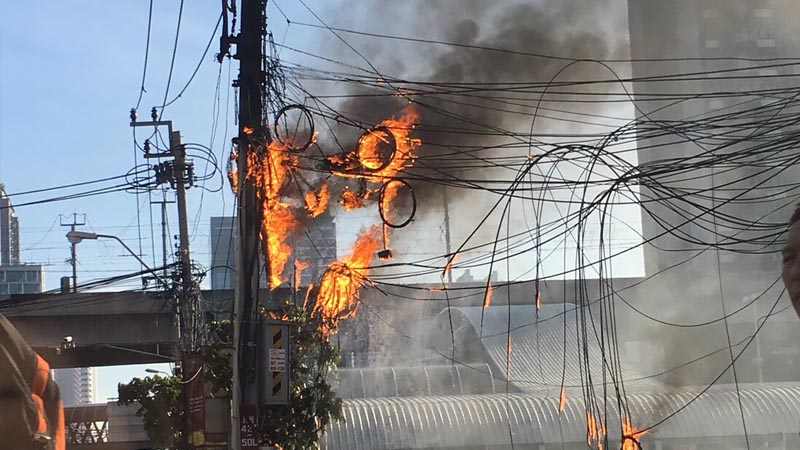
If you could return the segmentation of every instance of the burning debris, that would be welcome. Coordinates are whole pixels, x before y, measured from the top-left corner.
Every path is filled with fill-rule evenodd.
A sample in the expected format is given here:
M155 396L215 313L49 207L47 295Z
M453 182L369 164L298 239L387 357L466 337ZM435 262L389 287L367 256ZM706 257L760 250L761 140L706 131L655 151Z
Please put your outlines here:
M368 283L367 277L369 264L373 255L381 246L379 234L380 230L378 225L373 225L359 235L352 247L350 255L329 265L322 277L313 311L322 315L327 332L335 331L338 321L355 316L358 307L359 289L364 283Z
M256 187L256 198L261 207L261 240L267 261L269 289L274 289L286 281L282 275L294 249L288 244L290 237L301 231L305 220L319 216L329 208L332 187L327 180L313 187L296 172L300 150L291 146L292 139L276 139L267 143L266 132L247 128L246 133L258 151L248 154L246 175ZM412 166L415 158L413 152L422 142L409 136L420 116L412 106L407 106L400 117L387 119L362 135L356 148L348 154L326 157L332 173L339 178L356 180L359 186L354 191L345 185L338 197L338 203L347 211L364 207L378 199L380 214L385 223L395 219L394 203L403 187L410 189L408 183L397 178L401 171ZM328 332L335 331L338 321L352 316L356 313L359 288L368 282L368 265L375 254L382 259L391 259L394 253L388 248L389 228L398 228L410 222L410 217L402 224L373 224L357 238L348 256L330 264L323 274L312 310L322 315ZM294 261L294 288L298 291L301 272L308 266L307 262ZM238 175L232 168L228 174L233 190L237 189ZM307 192L298 192L299 180L310 187ZM238 156L235 150L230 157L232 162Z

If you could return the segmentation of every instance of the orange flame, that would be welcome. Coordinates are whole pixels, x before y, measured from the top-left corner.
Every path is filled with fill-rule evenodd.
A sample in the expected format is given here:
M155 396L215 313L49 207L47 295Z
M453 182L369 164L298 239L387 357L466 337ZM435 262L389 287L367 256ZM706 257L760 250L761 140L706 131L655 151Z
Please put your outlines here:
M596 419L592 413L588 410L586 411L587 423L587 445L591 447L592 443L596 441L598 450L603 450L603 442L607 432L606 426L601 419Z
M253 151L248 154L247 176L252 179L256 189L256 196L261 205L261 240L265 246L264 250L268 258L267 265L269 269L268 285L272 290L285 281L282 276L286 263L291 255L292 249L286 242L288 237L300 227L300 223L296 215L292 204L282 199L281 193L284 187L288 182L288 169L294 163L292 154L273 140L264 152Z
M359 288L367 279L368 267L374 253L381 247L379 226L374 225L360 234L352 246L351 254L341 260L329 264L322 277L313 312L322 314L325 330L328 333L335 331L338 321L349 318L354 316L358 306Z
M238 154L238 150L233 150L229 157L229 164L227 174L228 179L233 193L236 194L238 193L238 168L237 164Z
M638 450L636 444L631 438L639 441L641 436L647 433L647 431L640 431L636 428L631 426L630 417L626 415L622 424L623 440L621 450Z
M305 207L311 217L315 218L322 214L326 209L329 201L330 195L328 191L328 184L326 183L320 187L319 191L315 192L311 191L306 193L304 197L305 199Z
M308 301L314 285L313 283L310 283L307 288L306 292L302 306L302 310L306 310L307 309Z
M483 303L483 307L484 309L488 307L490 305L493 291L493 288L491 282L489 282L485 291Z
M309 266L309 262L302 262L295 259L294 262L293 287L296 292L299 288L302 277L302 271Z
M441 274L441 278L443 279L447 277L447 274L451 271L452 267L452 265L460 259L460 254L456 253L453 253L448 259Z
M507 348L506 369L506 381L510 381L510 370L511 360L512 346L512 342L510 336L509 336L507 340Z
M365 205L363 197L356 192L349 190L345 188L340 197L339 202L342 207L346 210L350 211L364 206Z
M565 388L561 386L560 394L559 407L559 411L562 412L564 411L566 403L566 395Z

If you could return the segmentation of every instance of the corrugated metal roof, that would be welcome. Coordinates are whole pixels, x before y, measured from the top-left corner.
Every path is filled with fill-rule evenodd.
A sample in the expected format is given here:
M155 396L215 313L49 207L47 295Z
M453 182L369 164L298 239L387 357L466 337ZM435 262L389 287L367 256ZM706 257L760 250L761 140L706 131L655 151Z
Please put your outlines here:
M346 400L344 404L345 421L330 425L320 443L323 450L373 450L455 448L509 445L511 435L515 444L528 445L568 442L585 442L586 432L585 408L582 398L569 398L565 410L559 415L557 397L531 394L487 395L410 398L382 398ZM672 418L648 433L647 439L697 438L727 436L744 436L736 392L731 385L712 388ZM749 435L797 434L797 415L800 410L800 384L779 384L764 386L743 386L740 392ZM698 395L699 389L680 392L630 395L627 399L634 426L641 428L651 425L684 406ZM611 442L620 440L615 401L608 401L608 429Z
M507 363L507 333L510 328L512 347L510 362L510 381L519 389L526 392L535 392L560 388L563 376L565 385L577 387L587 384L585 379L586 363L593 378L593 384L603 384L603 351L594 336L587 340L585 349L576 337L579 330L573 313L563 314L565 310L573 310L574 304L560 305L542 305L538 320L533 306L509 306L495 306L484 309L480 307L463 307L450 309L455 329L460 327L460 335L464 340L456 343L456 352L460 351L459 346L476 346L473 340L479 340L484 354L501 380L505 380ZM619 369L628 390L643 392L661 391L667 389L662 383L645 377L622 360ZM441 333L449 333L449 320L447 309L440 314ZM449 338L440 338L438 342L450 342ZM611 349L606 347L605 351L610 359ZM610 374L606 366L606 375ZM449 349L441 352L447 354ZM472 328L465 332L464 328Z
M334 388L339 398L411 397L453 395L488 394L504 391L504 387L493 375L491 367L487 364L477 364L472 368L455 365L437 365L402 367L340 369L334 382Z

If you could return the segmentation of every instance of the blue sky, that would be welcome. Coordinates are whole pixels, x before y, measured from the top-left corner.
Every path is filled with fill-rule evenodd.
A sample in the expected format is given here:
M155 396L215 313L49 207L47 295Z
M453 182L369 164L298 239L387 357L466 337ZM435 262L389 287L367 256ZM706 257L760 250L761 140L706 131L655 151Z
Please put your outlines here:
M139 97L143 70L149 2L143 1L68 1L14 2L4 5L4 19L0 24L0 179L9 194L124 174L134 167L134 148L128 113ZM137 197L128 193L114 193L95 197L16 208L21 225L22 261L45 265L46 289L58 288L60 276L70 275L69 244L63 234L69 229L59 226L59 214L79 213L88 216L84 230L116 235L138 251ZM195 79L180 100L167 108L163 119L173 120L184 141L209 145L220 160L226 159L233 133L233 91L230 87L228 60L220 67L213 58L218 49L218 33ZM140 118L147 120L150 107L163 103L176 29L179 1L154 1L150 51ZM194 1L185 2L169 98L179 92L200 60L220 14L220 1ZM113 241L85 241L78 246L78 277L80 282L138 270L137 262ZM231 214L232 196L227 186L218 194L194 189L189 192L193 258L208 266L210 251L208 239L209 216ZM116 396L116 382L144 373L144 366L121 368L98 368L97 401ZM148 195L139 195L142 257L153 262ZM285 20L274 20L273 31L296 45L312 46L307 33L285 32ZM215 94L219 74L221 79L219 105L221 112L213 143ZM78 191L72 190L17 197L16 204ZM308 13L285 1L284 12L309 22ZM156 256L160 261L160 214L154 209ZM177 234L176 212L170 210L171 234ZM121 289L141 286L137 280L115 287ZM230 66L230 76L235 78L239 68L235 61ZM324 1L308 1L309 7L320 8ZM269 17L280 17L271 1ZM209 183L210 189L219 185L219 179Z
M78 0L67 2L44 0L36 3L14 2L4 7L4 20L0 22L0 182L5 183L9 194L125 174L135 166L135 152L128 114L139 98L143 70L149 4L148 0L107 2ZM44 265L47 290L59 287L59 278L71 274L69 245L64 235L68 229L59 225L59 215L86 214L85 230L119 236L154 266L160 265L160 217L158 208L150 208L149 202L160 198L121 192L79 199L16 208L21 225L22 261ZM218 33L192 84L178 101L167 107L162 119L172 120L186 142L209 146L220 161L227 159L231 137L235 134L233 80L239 71L237 62L226 60L221 66L212 58L218 50ZM302 26L298 22L317 23L316 18L297 1L270 1L267 13L276 42L317 54L329 55L355 65L365 65L361 58L325 31ZM419 33L436 38L437 29L425 26L436 17L401 17L402 4L361 11L353 7L358 2L305 0L328 24L398 35ZM139 111L140 120L148 120L150 107L163 104L175 37L180 0L155 1L145 87ZM200 60L219 16L220 1L185 2L168 99L172 99L184 86ZM209 216L233 215L233 197L226 184L220 192L212 193L196 188L188 192L192 258L208 267L210 263ZM83 241L78 247L78 283L140 270L137 262L114 241ZM349 36L351 44L367 53L379 54L387 64L428 73L428 63L439 49L424 46L425 56L416 45ZM402 232L413 239L392 239L398 256L444 255L441 221L435 216L417 222ZM143 375L145 366L98 368L97 401L116 396L116 383ZM365 220L374 220L374 212L363 212L338 221L339 252L343 252ZM470 229L486 203L471 200L462 217L453 220ZM69 190L13 197L17 204L81 191ZM324 63L284 49L282 59L318 67ZM358 19L371 11L391 20L370 22ZM175 208L169 210L170 235L178 234ZM115 285L113 289L130 289L142 286L138 280ZM219 187L220 177L207 183L209 190ZM641 270L640 259L631 264L633 273ZM198 172L204 171L205 163L197 160ZM283 13L294 23L288 28ZM393 64L394 59L403 59L403 64ZM149 367L168 370L166 365Z

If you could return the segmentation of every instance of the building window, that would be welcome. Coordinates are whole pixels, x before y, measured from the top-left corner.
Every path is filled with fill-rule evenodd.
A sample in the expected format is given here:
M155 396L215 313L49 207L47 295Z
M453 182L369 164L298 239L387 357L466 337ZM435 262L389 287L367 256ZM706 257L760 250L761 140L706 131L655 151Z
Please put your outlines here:
M715 49L720 48L720 41L718 40L706 40L705 43L705 48L710 49Z
M760 39L756 41L757 46L760 48L773 48L777 45L776 44L774 39Z
M703 11L703 18L706 19L715 19L719 17L719 14L717 10L712 9L708 9Z
M20 282L24 281L23 272L15 271L10 271L6 273L6 281L10 283L19 282Z

